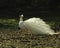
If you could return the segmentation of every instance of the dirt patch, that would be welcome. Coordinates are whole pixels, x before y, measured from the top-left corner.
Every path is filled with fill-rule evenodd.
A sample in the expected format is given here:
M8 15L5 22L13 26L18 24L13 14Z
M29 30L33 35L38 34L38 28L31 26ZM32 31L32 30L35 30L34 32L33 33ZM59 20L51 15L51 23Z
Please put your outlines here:
M6 48L60 48L60 35L52 35L54 36L46 35L37 35L31 34L27 34L27 32L23 32L17 29L11 29L7 28L9 29L0 29L0 47L3 48L3 47Z

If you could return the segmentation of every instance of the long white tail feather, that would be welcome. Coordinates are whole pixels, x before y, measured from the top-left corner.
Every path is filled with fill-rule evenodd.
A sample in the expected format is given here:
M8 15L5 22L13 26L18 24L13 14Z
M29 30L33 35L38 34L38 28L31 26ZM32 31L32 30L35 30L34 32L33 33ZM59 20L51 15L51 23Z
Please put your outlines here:
M52 33L49 35L59 35L60 33Z

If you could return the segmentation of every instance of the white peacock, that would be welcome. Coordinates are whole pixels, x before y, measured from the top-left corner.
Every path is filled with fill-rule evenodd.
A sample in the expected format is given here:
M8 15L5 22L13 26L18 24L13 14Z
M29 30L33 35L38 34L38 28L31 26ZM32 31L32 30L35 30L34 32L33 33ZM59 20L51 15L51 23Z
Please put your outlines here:
M58 34L60 33L55 33L54 30L51 29L49 25L45 23L42 19L33 17L33 18L28 19L24 21L23 20L23 13L20 17L19 26L22 30L26 30L31 31L32 34L44 34L51 35Z

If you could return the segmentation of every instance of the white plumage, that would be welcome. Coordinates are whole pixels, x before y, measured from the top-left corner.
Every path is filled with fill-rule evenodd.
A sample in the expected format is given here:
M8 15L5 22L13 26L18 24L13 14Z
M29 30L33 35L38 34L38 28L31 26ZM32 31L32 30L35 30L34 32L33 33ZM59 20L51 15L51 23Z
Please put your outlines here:
M23 15L20 16L19 27L24 30L25 29L27 29L33 33L31 34L44 34L51 35L58 34L60 33L55 33L50 27L49 25L45 23L42 19L33 17L34 18L31 18L27 20L23 21Z

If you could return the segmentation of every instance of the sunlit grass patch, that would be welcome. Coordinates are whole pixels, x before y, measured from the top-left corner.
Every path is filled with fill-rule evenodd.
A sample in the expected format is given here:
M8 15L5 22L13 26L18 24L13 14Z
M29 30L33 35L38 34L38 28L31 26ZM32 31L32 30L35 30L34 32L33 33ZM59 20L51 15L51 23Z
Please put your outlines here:
M17 27L18 25L18 21L15 19L0 19L0 27L6 27L4 28L11 27Z
M17 20L15 19L0 19L0 23L5 24L17 24Z

